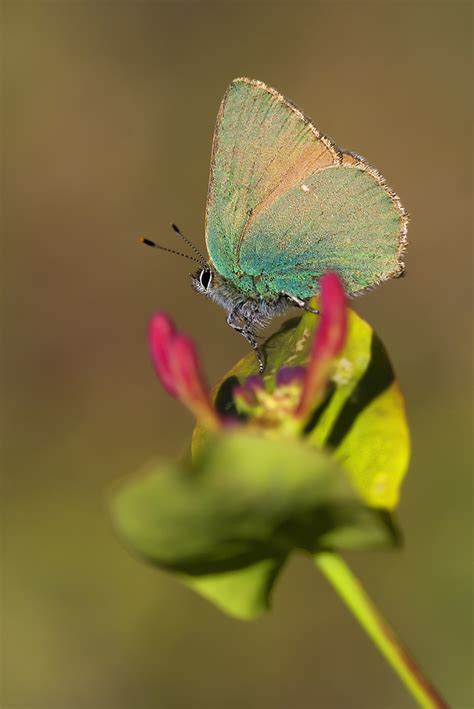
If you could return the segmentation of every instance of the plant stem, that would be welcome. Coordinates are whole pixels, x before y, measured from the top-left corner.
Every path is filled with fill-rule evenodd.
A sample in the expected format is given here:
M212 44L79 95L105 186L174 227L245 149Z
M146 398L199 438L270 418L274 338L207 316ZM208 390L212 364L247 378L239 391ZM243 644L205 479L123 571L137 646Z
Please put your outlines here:
M427 680L405 649L401 645L393 631L385 622L373 604L359 581L353 574L343 559L336 554L328 552L321 552L314 556L316 564L353 614L403 682L419 706L428 709L447 709L448 706L431 684Z

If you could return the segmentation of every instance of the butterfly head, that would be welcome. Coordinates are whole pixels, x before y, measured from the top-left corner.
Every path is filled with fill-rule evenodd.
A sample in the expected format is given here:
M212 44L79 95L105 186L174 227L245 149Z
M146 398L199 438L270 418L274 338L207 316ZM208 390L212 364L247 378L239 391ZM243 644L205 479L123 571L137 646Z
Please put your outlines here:
M192 281L192 286L196 292L203 295L222 306L229 312L233 307L238 296L238 294L233 286L207 263L195 272L190 274Z
M208 266L204 266L196 272L191 274L193 288L199 293L207 295L213 287L214 275L212 269Z
M190 274L192 281L192 286L196 292L205 296L222 307L229 313L234 309L237 304L242 305L246 300L246 296L241 293L232 283L227 280L216 270L207 263L195 272Z

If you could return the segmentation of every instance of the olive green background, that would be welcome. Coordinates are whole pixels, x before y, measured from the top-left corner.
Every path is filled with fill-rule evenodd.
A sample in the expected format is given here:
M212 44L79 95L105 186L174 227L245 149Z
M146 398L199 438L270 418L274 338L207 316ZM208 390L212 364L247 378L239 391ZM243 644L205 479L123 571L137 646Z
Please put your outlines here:
M348 560L427 673L456 709L472 707L472 564L471 337L472 310L470 78L471 13L469 3L360 3L48 2L3 2L3 226L4 239L2 380L5 442L2 458L2 709L292 709L296 707L398 709L412 706L411 700L318 572L304 558L293 560L276 592L272 614L250 625L229 619L169 576L136 560L116 541L105 506L110 485L154 456L178 454L188 442L193 420L156 382L147 354L146 331L150 313L164 309L197 341L210 381L218 379L246 349L246 343L226 326L223 312L190 291L188 262L137 246L139 233L176 247L168 222L175 221L201 248L211 140L218 105L228 82L239 74L261 79L293 99L337 144L360 152L385 175L411 213L406 279L391 282L355 302L356 309L374 326L387 345L405 393L413 437L413 459L399 511L407 542L402 552L353 554Z

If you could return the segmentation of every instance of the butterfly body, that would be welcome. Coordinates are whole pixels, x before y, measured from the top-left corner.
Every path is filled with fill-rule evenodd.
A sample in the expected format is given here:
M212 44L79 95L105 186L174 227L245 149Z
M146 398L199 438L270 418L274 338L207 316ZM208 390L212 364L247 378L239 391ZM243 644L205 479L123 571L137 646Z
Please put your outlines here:
M291 304L291 300L287 296L280 294L266 296L260 295L254 287L249 293L235 286L231 280L224 279L216 272L212 272L210 268L199 270L193 277L193 287L198 291L225 309L228 315L227 322L231 327L242 334L253 348L257 350L260 364L260 370L263 370L263 360L262 355L258 350L256 334L267 325L276 316L285 312ZM206 288L202 284L202 273L212 273L212 281Z
M228 314L227 323L243 334L257 352L256 331L291 305L308 308L307 301L318 292L318 281L327 270L339 273L349 295L356 295L392 277L402 275L408 217L397 196L386 184L381 175L360 156L340 149L317 129L296 107L275 90L256 80L241 78L230 83L219 109L213 143L206 217L206 241L210 262L193 277L193 286L224 308ZM264 358L259 354L261 371Z

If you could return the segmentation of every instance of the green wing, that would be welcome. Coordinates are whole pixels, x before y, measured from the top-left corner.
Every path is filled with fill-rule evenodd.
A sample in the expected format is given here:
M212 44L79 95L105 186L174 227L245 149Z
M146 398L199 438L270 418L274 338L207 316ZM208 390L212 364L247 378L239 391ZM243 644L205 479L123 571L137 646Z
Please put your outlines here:
M280 196L249 224L239 252L239 260L242 271L251 276L258 276L257 287L262 294L285 293L305 299L317 292L317 282L322 274L328 271L336 271L343 279L347 292L352 295L359 293L403 272L403 253L405 245L407 217L396 195L387 188L378 173L361 161L346 161L341 165L332 166L313 172Z
M220 274L238 284L241 268L238 262L238 255L250 220L265 211L267 205L273 202L306 174L326 165L332 165L341 161L341 155L329 139L321 135L301 112L276 91L255 80L240 78L233 81L227 90L219 109L214 136L206 218L206 241L211 261Z
M234 80L226 92L218 114L213 146L206 220L206 240L211 261L220 274L248 294L268 296L280 293L306 298L317 292L317 281L325 271L334 270L340 274L349 293L356 294L402 272L407 216L397 196L386 186L382 177L359 156L341 151L327 138L321 135L301 112L274 90L257 81L243 78Z

